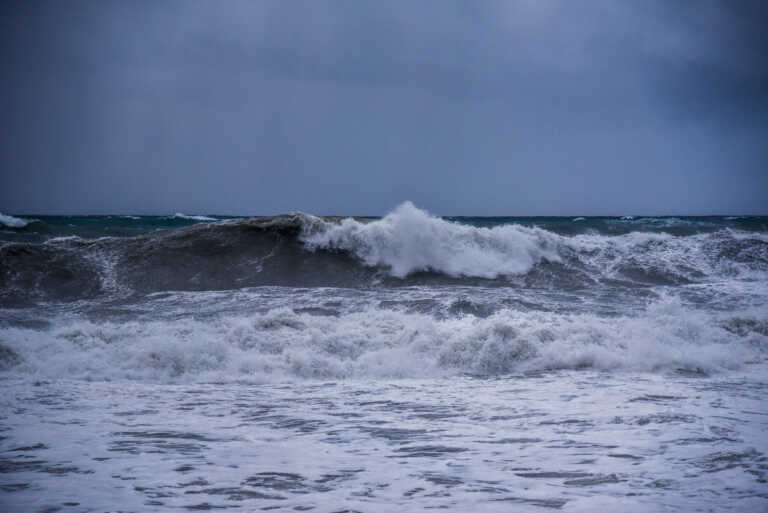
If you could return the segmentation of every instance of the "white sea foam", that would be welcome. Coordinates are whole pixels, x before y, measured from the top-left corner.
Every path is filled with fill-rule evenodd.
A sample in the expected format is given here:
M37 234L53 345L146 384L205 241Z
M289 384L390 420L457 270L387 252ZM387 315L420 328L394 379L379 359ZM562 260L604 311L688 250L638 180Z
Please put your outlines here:
M542 260L560 261L560 256L557 252L558 236L544 230L513 225L507 225L490 228L480 228L453 223L430 215L426 212L417 208L407 201L382 219L368 223L362 223L350 218L345 219L339 224L329 224L326 230L303 235L303 239L308 248L342 249L350 251L368 265L388 266L393 276L402 277L414 272L431 270L441 272L451 276L474 276L488 278L525 273Z
M705 277L709 279L728 279L739 278L764 280L768 275L768 247L760 243L768 240L765 234L738 231L726 229L716 233L706 233L682 237L665 233L633 232L619 236L592 235L579 235L562 239L562 244L577 253L580 261L589 265L602 276L610 278L621 278L637 271L648 274L654 274L665 279L698 281ZM740 250L734 244L743 243ZM734 253L740 256L734 259Z
M280 381L304 378L327 379L352 378L421 378L460 374L497 375L530 370L585 368L648 371L679 368L708 371L732 369L763 359L768 341L765 310L729 318L686 308L676 299L662 299L635 316L603 317L586 313L523 312L505 309L484 318L466 314L447 318L374 307L335 316L309 315L284 307L250 315L224 315L205 321L188 319L94 323L86 320L71 320L44 331L16 327L0 329L2 344L20 360L9 372L48 378L117 379L148 381Z
M751 239L764 242L765 234L729 230L685 236L653 232L636 232L615 236L591 233L572 236L562 236L545 230L517 225L504 225L491 228L477 227L450 222L431 215L407 201L382 219L366 223L349 218L338 224L329 223L307 216L306 227L302 240L309 249L347 250L369 266L383 266L391 275L402 278L418 271L434 271L453 276L492 278L525 274L540 262L556 262L582 269L585 264L594 278L625 278L636 279L638 272L661 282L698 279L704 276L735 276L760 271L763 278L768 267L768 252L758 247L750 249L754 256L751 264L722 256L723 244ZM664 223L683 223L675 219L664 219ZM324 228L317 230L319 222Z
M30 220L19 218L4 214L0 213L0 225L12 228L21 228L25 226L31 222Z

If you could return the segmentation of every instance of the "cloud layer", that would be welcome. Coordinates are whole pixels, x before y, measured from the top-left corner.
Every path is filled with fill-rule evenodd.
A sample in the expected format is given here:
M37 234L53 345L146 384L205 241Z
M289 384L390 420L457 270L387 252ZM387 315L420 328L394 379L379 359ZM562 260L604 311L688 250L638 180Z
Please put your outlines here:
M511 2L311 2L33 2L4 5L2 20L2 121L0 211L52 213L110 212L267 214L295 210L324 214L381 214L407 198L439 214L508 215L663 213L768 213L768 68L766 64L768 9L760 2L565 2L527 0Z

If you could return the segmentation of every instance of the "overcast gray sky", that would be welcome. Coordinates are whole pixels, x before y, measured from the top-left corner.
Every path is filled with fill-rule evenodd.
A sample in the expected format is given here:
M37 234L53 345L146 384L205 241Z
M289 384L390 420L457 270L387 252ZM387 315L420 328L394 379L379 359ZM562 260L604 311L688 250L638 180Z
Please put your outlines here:
M0 213L175 213L269 214L299 210L318 214L381 215L406 199L441 215L559 215L768 213L768 2L739 0L427 1L81 1L3 2L0 11L0 133Z

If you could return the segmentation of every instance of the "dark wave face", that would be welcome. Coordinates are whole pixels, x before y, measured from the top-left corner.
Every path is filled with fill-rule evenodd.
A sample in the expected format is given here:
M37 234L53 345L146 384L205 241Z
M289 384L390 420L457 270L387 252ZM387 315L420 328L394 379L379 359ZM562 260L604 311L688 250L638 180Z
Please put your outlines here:
M394 287L422 285L456 285L574 290L604 287L635 289L657 285L673 286L733 278L764 279L768 270L768 219L761 217L651 218L436 218L406 203L384 218L320 218L303 214L258 218L223 219L199 216L143 217L124 216L12 219L0 233L0 301L7 306L22 306L41 301L66 301L167 291L226 290L268 285L298 287Z
M51 238L73 236L89 239L104 237L126 237L137 236L160 230L188 227L196 224L220 221L233 218L229 216L192 216L178 213L170 216L95 215L85 216L46 216L26 215L17 217L0 214L0 240L22 242L42 242Z

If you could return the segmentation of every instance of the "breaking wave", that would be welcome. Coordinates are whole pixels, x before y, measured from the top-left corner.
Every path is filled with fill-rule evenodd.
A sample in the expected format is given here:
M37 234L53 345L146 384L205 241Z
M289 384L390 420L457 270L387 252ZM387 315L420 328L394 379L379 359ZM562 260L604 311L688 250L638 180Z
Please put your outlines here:
M42 300L67 301L92 298L102 295L129 295L171 290L224 290L266 285L352 287L434 285L470 285L553 288L571 290L603 286L628 286L679 285L727 279L765 279L768 268L768 233L728 229L683 236L667 233L635 231L620 235L580 234L567 236L537 227L514 224L481 227L444 220L406 203L381 219L323 218L302 214L201 223L174 229L157 230L134 237L54 237L41 242L8 242L0 246L0 304L20 304Z
M348 218L301 237L309 249L346 250L370 267L379 266L386 268L392 276L403 278L410 274L423 271L433 271L455 277L464 276L494 279L502 275L515 275L524 274L540 261L561 262L558 250L561 237L537 228L528 228L516 225L504 225L492 228L474 227L451 222L430 215L407 202L381 220L367 223Z
M4 214L0 213L0 227L13 228L22 228L28 225L32 221L25 219L19 218Z
M201 215L189 215L181 213L176 213L168 218L173 219L181 219L199 221L217 221L217 219L212 217Z
M524 312L505 308L487 317L464 315L442 318L420 313L377 307L336 315L319 315L290 308L277 308L262 313L227 315L211 320L190 319L96 323L82 320L43 330L18 327L0 328L0 365L10 372L47 378L161 381L279 381L297 379L382 378L421 378L465 374L485 376L558 369L589 369L644 371L685 371L702 374L758 364L765 359L768 346L768 325L764 312L722 316L690 310L674 298L661 298L636 315L606 317L588 313Z

